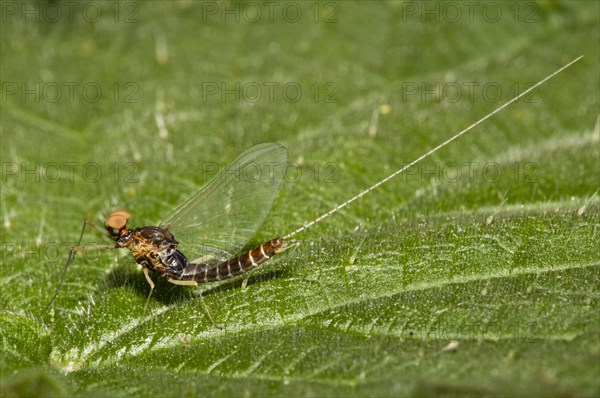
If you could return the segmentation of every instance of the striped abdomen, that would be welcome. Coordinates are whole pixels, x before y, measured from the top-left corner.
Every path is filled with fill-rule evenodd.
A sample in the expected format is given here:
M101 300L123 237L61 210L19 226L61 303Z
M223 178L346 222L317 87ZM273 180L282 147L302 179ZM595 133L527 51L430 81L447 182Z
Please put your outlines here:
M241 274L249 271L257 267L276 254L282 252L285 246L282 238L275 238L246 253L235 258L224 261L215 265L199 264L188 262L180 275L174 276L174 279L201 282L208 282L221 280L237 276Z

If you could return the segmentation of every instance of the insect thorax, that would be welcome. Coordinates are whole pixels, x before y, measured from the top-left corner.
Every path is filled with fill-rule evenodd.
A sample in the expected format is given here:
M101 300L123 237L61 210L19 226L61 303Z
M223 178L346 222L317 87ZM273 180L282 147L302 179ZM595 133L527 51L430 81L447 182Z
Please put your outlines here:
M178 243L173 236L170 231L157 227L149 226L135 229L117 240L117 245L124 248L131 250L136 262L144 267L161 275L184 268L187 262L186 258L181 252L177 250Z

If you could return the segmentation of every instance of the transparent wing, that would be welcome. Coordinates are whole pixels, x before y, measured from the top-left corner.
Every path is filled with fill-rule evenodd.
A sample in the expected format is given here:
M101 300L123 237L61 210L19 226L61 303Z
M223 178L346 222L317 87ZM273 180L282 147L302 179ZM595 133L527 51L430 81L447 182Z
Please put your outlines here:
M287 163L287 150L279 144L267 143L253 146L243 152L224 170L198 192L165 218L160 226L171 231L179 243L179 247L189 260L210 263L221 261L234 257L251 238L263 222L269 211L282 181Z

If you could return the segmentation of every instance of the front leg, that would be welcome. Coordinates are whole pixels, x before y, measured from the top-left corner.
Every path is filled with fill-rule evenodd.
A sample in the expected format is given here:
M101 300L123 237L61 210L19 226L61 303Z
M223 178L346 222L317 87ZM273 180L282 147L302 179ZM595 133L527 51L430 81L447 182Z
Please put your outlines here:
M120 248L118 247L113 244L114 245L97 245L77 246L73 246L70 251L74 253L79 252L89 251L102 250L111 250Z

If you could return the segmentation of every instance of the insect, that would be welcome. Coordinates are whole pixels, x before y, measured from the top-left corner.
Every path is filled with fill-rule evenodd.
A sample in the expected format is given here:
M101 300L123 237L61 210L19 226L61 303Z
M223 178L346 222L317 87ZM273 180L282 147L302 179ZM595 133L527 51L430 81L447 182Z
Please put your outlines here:
M272 239L243 254L238 253L252 237L263 222L271 207L283 179L288 156L285 148L278 144L266 144L254 145L242 153L224 170L198 192L172 212L159 226L127 227L131 214L124 210L113 211L105 222L104 228L88 220L84 221L78 244L71 248L65 268L73 261L75 253L92 250L129 249L135 260L142 268L150 289L146 306L155 286L150 274L154 273L177 285L196 285L200 282L211 282L234 277L254 269L274 255L281 252L287 247L282 238ZM87 225L115 241L112 245L79 246ZM49 306L58 294L57 290Z
M580 56L557 70L493 111L408 164L356 195L290 233L263 243L257 247L240 255L239 252L253 236L268 214L283 179L284 169L287 165L287 151L283 146L276 144L259 144L248 149L238 156L230 166L174 211L158 226L148 226L131 229L127 225L131 214L124 210L117 210L111 213L103 228L88 220L84 221L78 244L71 249L58 286L54 295L44 311L49 308L56 297L64 280L64 275L76 252L91 250L126 248L132 252L135 260L142 268L150 289L146 306L155 286L149 273L155 273L176 285L196 285L200 282L210 282L234 277L254 269L269 259L295 243L289 239L328 217L431 155L538 87L582 58ZM115 241L113 245L79 246L87 224ZM215 324L205 306L209 318Z

